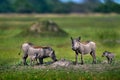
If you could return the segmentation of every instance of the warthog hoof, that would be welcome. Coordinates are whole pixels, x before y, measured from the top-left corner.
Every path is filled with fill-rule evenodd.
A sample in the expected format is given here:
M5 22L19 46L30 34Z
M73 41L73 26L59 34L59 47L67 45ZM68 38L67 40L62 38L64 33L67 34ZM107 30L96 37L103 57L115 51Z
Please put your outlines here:
M28 66L27 62L25 65L24 63L24 66Z
M96 64L96 61L93 61L92 64Z
M82 65L85 63L81 62L81 66Z
M73 64L76 65L79 63L73 61Z
M39 63L34 64L37 65L39 65Z

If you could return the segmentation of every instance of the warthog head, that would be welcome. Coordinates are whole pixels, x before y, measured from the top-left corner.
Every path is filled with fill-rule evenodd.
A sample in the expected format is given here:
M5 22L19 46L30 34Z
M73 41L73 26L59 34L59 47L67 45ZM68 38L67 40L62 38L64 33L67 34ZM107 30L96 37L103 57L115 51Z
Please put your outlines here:
M108 56L109 52L108 51L104 51L102 55L102 57L106 56L104 57Z
M72 50L76 51L79 47L79 44L81 37L79 37L75 39L74 40L71 36L72 48Z
M51 55L51 59L52 58L54 62L57 61L55 53L55 51L53 50Z

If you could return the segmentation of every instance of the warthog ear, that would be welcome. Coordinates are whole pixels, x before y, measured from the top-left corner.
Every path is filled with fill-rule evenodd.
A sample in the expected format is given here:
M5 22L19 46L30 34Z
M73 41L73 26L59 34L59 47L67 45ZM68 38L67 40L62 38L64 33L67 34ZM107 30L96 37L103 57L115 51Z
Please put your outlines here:
M73 40L73 38L71 37L72 42Z
M109 52L105 50L104 52Z
M78 38L79 42L81 39L80 35Z

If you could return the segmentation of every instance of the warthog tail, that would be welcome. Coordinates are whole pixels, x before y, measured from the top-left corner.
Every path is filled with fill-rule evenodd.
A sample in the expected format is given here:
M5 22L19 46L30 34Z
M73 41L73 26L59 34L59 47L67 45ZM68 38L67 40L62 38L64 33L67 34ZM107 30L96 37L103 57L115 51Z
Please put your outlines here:
M21 54L21 50L22 46L21 45L20 50L18 54L19 56Z
M19 52L18 54L19 56L21 52Z

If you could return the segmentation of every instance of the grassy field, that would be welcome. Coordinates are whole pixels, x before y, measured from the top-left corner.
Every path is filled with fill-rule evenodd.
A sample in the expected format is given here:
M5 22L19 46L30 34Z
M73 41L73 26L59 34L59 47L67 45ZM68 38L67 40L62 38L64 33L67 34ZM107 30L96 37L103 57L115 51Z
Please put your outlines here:
M119 80L120 78L119 73L120 75L120 30L120 15L82 15L82 16L78 14L76 15L14 15L16 14L12 15L7 14L5 15L0 15L0 80L17 80L15 79L22 80L74 80ZM82 40L82 41L91 40L95 42L96 42L97 48L96 53L97 59L97 63L96 65L92 65L92 59L90 55L89 54L84 56L85 65L81 66L79 66L81 67L76 69L70 68L60 68L50 69L49 67L44 69L42 68L34 68L34 66L25 66L21 65L22 59L22 55L19 56L18 54L21 44L25 42L31 42L37 45L46 46L50 46L55 50L57 58L59 59L64 58L68 60L74 61L75 55L73 51L71 49L71 42L70 38L71 36L75 38L81 36ZM60 36L36 36L34 35L24 36L23 37L21 32L27 29L34 23L41 20L52 20L56 22L60 27L62 29L68 33L69 35L65 37ZM115 59L114 63L110 64L102 64L102 62L107 59L101 57L102 54L105 50L110 51L115 53ZM44 62L53 61L49 58L44 60ZM79 63L80 61L80 56L79 58ZM28 58L28 62L29 64L29 60Z

